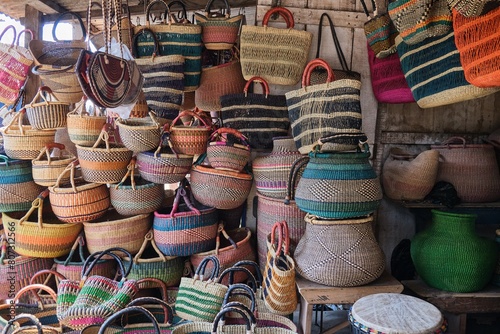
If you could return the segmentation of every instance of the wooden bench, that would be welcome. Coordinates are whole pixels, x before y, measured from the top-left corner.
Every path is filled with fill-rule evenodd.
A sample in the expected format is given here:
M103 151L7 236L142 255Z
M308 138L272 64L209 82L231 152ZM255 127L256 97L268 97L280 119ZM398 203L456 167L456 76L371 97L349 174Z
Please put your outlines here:
M313 314L313 305L336 304L354 304L358 299L367 295L378 293L401 293L404 288L402 284L388 273L384 272L382 276L370 284L354 287L332 287L323 285L309 281L299 276L296 277L296 284L298 289L300 301L299 318L299 333L306 334L310 334L311 330ZM346 320L322 333L329 334L334 333L350 325L347 319Z

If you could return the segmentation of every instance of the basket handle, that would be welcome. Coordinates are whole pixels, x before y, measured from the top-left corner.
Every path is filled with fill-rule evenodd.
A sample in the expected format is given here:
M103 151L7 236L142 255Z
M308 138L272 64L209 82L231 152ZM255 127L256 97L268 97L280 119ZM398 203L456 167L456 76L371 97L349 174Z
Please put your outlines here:
M10 327L14 326L19 320L24 319L28 319L29 322L33 323L36 328L37 332L37 334L44 334L44 331L42 325L37 317L31 314L25 313L21 313L10 319L5 326L2 332L3 333L10 333Z
M151 10L154 5L159 3L163 5L165 7L167 15L166 13L167 18L168 17L170 16L170 8L168 4L165 1L161 0L152 0L148 5L145 12L146 14L146 27L149 28L150 26L150 20Z
M204 12L205 10L205 15L208 19L210 12L210 10L215 0L210 0L207 2ZM230 6L228 1L227 0L223 0L225 7L225 18L229 18L230 16Z
M85 260L85 259L83 251L83 247L85 243L85 239L83 233L80 233L74 243L65 261L64 261L63 265L68 266L71 261L77 248L78 248L79 258L80 256L80 263L84 264Z
M49 103L46 96L42 93L46 93L49 97L50 95L50 102L54 103L55 102L59 102L58 100L53 93L51 89L47 86L40 86L36 94L33 99L28 106L32 107L35 102L40 98L43 100L44 105L48 105Z
M68 15L72 16L76 18L78 22L82 32L82 39L79 41L85 41L86 39L87 33L82 19L80 15L74 12L68 11L62 13L58 16L54 22L52 32L52 36L54 40L54 41L59 42L61 41L57 38L56 33L57 27L60 22L64 16L68 16Z
M161 306L164 312L164 322L163 324L167 326L171 326L173 322L174 316L172 308L167 302L158 298L154 297L142 297L132 300L126 307L135 306L141 304L150 303L149 305L153 304ZM127 317L122 315L121 323L124 328L128 322ZM146 309L148 307L142 306Z
M191 211L197 215L201 215L201 213L198 209L193 206L187 195L187 190L183 187L179 187L177 190L176 197L175 197L172 209L170 214L174 219L177 215L177 213L178 207L180 203L180 198L182 197L185 203Z
M230 296L232 295L233 291L238 289L241 290L245 290L248 294L248 296L251 301L250 312L255 313L256 305L256 297L254 292L248 285L240 283L237 283L229 285L228 289L224 297L222 305L223 308L231 306L229 301Z
M256 325L256 321L253 314L247 312L243 309L239 307L229 306L224 308L216 315L216 316L213 322L212 333L218 333L217 329L219 325L219 322L222 321L225 314L231 312L236 312L243 316L244 321L245 319L245 324L247 333L254 333L253 329Z
M293 15L290 10L284 7L278 6L272 8L265 13L262 23L264 27L267 27L269 20L273 14L278 14L285 19L285 20L287 24L287 29L291 29L294 28L294 19Z
M173 1L172 1L167 4L169 8L170 12L170 16L172 16L172 11L171 9L172 5L177 4L178 4L181 6L182 10L182 17L178 16L178 18L185 20L183 23L188 23L187 20L187 12L185 4L181 1L177 0ZM167 15L168 13L164 14Z
M250 85L252 82L256 82L260 83L264 90L266 98L268 97L269 93L269 86L267 82L264 78L258 76L254 76L249 79L246 84L243 91L245 95L246 98L247 96Z
M125 254L127 258L132 258L132 255L126 250L122 248L118 247L113 247L103 251L94 253L89 256L86 260L82 267L81 276L82 278L80 284L82 287L90 272L92 269L105 254L111 256L118 262L119 268L122 274L122 283L126 279L132 267L132 262L130 262L130 265L126 268L121 258L112 251L119 251Z
M214 282L217 278L219 276L220 270L220 262L219 260L216 256L212 255L204 258L203 259L197 268L194 275L193 280L195 280L199 279L202 281L204 280L204 276L206 268L209 262L213 262L213 269L210 276L208 280L208 282Z
M317 45L316 58L320 58L319 56L320 52L322 35L323 20L325 17L328 21L333 40L338 59L340 63L343 70L350 72L347 62L337 35L335 29L335 27L331 18L325 11L320 17L318 34Z
M295 185L300 169L309 162L309 157L307 156L303 156L294 161L294 162L291 167L290 172L288 176L287 190L287 194L285 197L284 204L289 205L291 200L295 199L294 198Z
M263 279L262 273L259 266L255 261L246 260L242 260L237 262L232 266L234 267L247 266L251 266L253 267L255 271L255 275L253 275L255 280L256 285L255 289L256 289L262 285Z
M66 277L60 273L55 270L51 269L43 269L38 271L30 278L29 284L31 285L35 284L35 279L43 275L48 275L46 279L43 283L43 285L48 286L48 282L53 276L56 283L56 287L58 284L58 280L66 280ZM33 294L40 304L42 303L40 296L41 289L36 292L33 291ZM49 295L53 298L54 297L49 291ZM56 298L54 301L57 302Z
M313 71L316 67L323 67L327 72L327 77L326 84L335 80L335 77L333 71L329 65L326 61L320 58L316 58L312 60L306 65L306 66L303 73L302 80L302 87L306 87L310 85L311 77L311 75Z
M0 163L5 163L6 166L9 166L9 162L11 162L14 160L8 157L8 156L0 154L0 161L1 161Z
M127 172L118 184L116 184L115 189L119 189L119 187L123 185L123 184L129 176L131 180L131 186L133 190L136 190L135 175L135 169L137 157L133 156L127 166Z
M151 56L153 60L156 56L161 56L161 49L160 49L158 40L156 34L149 28L144 27L146 28L143 28L133 36L132 43L132 54L134 58L138 58L137 44L139 36L140 35L145 33L151 35L153 39L153 43L154 47L153 53Z
M24 136L24 131L23 118L26 112L26 110L24 106L22 109L15 113L14 117L13 117L9 123L3 130L4 133L8 133L8 132L11 128L16 123L19 128L20 134Z
M75 167L79 165L79 161L78 158L67 165L65 169L60 173L54 185L55 186L50 187L49 190L55 193L60 186L60 183L64 176L69 172L70 174L70 183L75 194L77 191L75 181Z
M240 266L233 266L224 270L220 275L218 279L218 282L222 282L223 278L227 275L229 275L229 286L233 284L234 280L234 274L237 272L241 272L245 273L254 286L256 281L254 275L247 268Z
M167 257L159 250L154 239L154 237L153 230L150 230L145 236L142 244L141 247L138 252L133 258L134 265L135 263L136 265L141 258L141 257L148 244L152 244L151 245L159 257L161 258L162 262L166 262L167 261Z
M177 122L181 117L186 116L191 116L197 119L206 127L210 127L202 117L197 113L193 111L189 110L185 110L181 112L180 112L178 116L172 121L171 126L172 127L174 127Z
M17 31L14 25L9 25L4 28L4 29L0 34L0 42L7 31L12 29L13 31L13 37L12 42L10 46L11 47L13 47L15 43L17 34Z
M98 334L105 334L107 327L113 324L116 320L120 318L125 314L133 312L138 312L142 313L150 320L152 324L154 329L154 333L161 334L160 328L156 319L151 312L143 307L139 306L131 306L120 310L109 317L103 322L99 329Z
M49 67L51 69L49 70L44 70L41 65L36 65L31 70L33 74L38 75L56 75L58 74L67 72L72 69L74 65L70 65L65 67L57 68L52 67L44 65L45 67Z
M29 33L30 35L30 39L33 40L34 38L34 34L32 30L28 29L22 29L17 35L16 45L19 46L20 42L20 36L24 33Z
M55 291L51 288L43 284L29 284L19 290L16 294L13 299L14 303L18 302L21 297L28 292L38 290L38 291L42 290L48 293L54 300L55 301L57 301L57 295ZM44 305L40 303L40 308L43 309Z
M2 232L2 235L0 235L1 250L0 255L0 263L4 263L3 262L7 254L8 243L5 235Z
M105 123L98 138L92 147L93 148L97 148L102 141L104 141L106 148L107 152L108 151L110 150L109 139L109 133L108 131L111 126L111 124L107 123Z
M32 213L36 210L38 210L38 228L42 229L43 227L43 202L45 198L49 195L49 191L50 190L46 189L42 191L32 203L31 207L25 215L20 219L19 220L19 225L22 225L24 221L26 221Z
M65 149L65 145L60 143L57 143L53 142L55 143L50 143L46 144L44 148L41 149L39 155L33 160L35 161L39 161L43 158L44 154L47 158L48 164L52 163L51 162L51 151L49 150L56 148L62 151L63 150Z
M158 286L159 289L163 300L167 300L168 294L168 288L165 282L157 278L151 277L146 277L138 280L136 282L140 290L141 285L144 283L153 283Z
M442 143L442 145L446 145L449 149L451 144L452 145L453 143L458 144L456 143L460 144L461 143L463 148L467 147L466 146L466 139L463 137L458 136L454 136L449 138Z
M210 137L209 141L213 141L218 139L216 138L223 138L222 134L229 134L234 136L238 139L239 139L242 144L248 147L250 147L250 146L247 142L247 138L239 131L236 129L232 128L222 127L214 131Z

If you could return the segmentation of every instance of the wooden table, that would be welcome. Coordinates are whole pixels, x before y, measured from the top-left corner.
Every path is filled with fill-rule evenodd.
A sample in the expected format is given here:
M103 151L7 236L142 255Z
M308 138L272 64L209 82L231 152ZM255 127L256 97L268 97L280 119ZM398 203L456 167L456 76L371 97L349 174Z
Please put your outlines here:
M323 285L309 281L297 275L296 282L300 298L299 321L299 333L306 334L310 334L312 323L313 305L318 304L354 304L358 299L367 295L378 293L401 293L404 289L403 285L389 274L384 272L381 277L369 284L355 287L332 287ZM323 332L325 334L329 334L334 333L350 325L347 320Z
M430 287L421 280L409 280L401 282L419 297L434 305L439 309L444 312L448 319L449 327L449 332L462 334L466 334L466 321L468 313L500 313L500 287L490 285L478 292L468 293L460 293L443 291Z

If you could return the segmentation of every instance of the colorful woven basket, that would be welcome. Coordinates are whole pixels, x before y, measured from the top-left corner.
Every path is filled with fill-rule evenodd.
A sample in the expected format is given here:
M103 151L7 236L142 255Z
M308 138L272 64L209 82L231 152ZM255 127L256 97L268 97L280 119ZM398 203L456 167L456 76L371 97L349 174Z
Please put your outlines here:
M175 153L190 155L199 155L206 152L206 145L212 131L212 126L206 123L206 121L196 113L192 111L186 110L180 113L172 122L172 124L169 130L169 142L172 149ZM191 116L200 122L200 125L188 125L176 124L183 116Z
M49 190L46 189L33 201L32 206L28 212L18 219L15 214L10 216L3 212L2 221L8 226L12 226L16 236L15 250L20 255L43 258L53 258L68 254L83 226L76 224L63 223L54 217L43 216L43 202L45 197L49 195ZM32 214L36 210L37 214L33 217Z
M100 108L94 106L94 113L91 115L86 108L87 99L83 98L77 103L75 109L67 114L67 124L69 139L75 144L83 146L92 146L98 139L103 127L107 121L107 117L100 114Z
M124 146L116 143L110 143L109 134L107 130L109 124L106 124L103 128L99 137L92 147L87 147L76 144L78 158L79 160L84 180L88 182L99 183L119 183L126 174L128 165L132 157L133 152Z
M35 183L33 179L32 168L31 163L26 160L14 160L4 155L0 155L0 212L25 211L30 209L32 201L42 192L43 187Z
M34 182L42 186L53 186L56 182L58 178L68 165L76 159L76 158L73 154L66 150L64 145L59 143L51 143L42 148L38 157L32 160L32 173ZM67 176L61 178L60 182L64 184L68 182L70 178L68 174ZM54 154L55 149L58 149L58 154Z
M235 129L227 128L220 128L213 132L207 144L206 153L207 160L213 168L227 170L242 171L250 160L250 147L242 133Z
M67 124L67 115L69 111L69 103L59 102L52 92L50 88L46 86L41 86L31 103L25 106L28 119L31 126L36 129L47 129L64 128ZM41 102L36 102L40 97L43 101Z
M163 202L165 193L163 185L147 181L139 177L134 176L136 158L134 156L127 168L127 173L121 181L121 182L110 187L110 194L111 204L120 215L134 215L147 213L151 213L160 208Z
M86 182L81 179L75 179L75 171L78 164L78 160L71 162L60 175L54 186L49 187L49 198L52 210L59 220L70 223L80 223L86 221L93 221L103 216L108 210L111 205L109 191L108 187L104 184ZM69 173L70 184L62 184L61 180Z
M161 118L157 118L153 112L149 112L149 116L142 118L119 119L115 120L115 123L118 128L119 134L121 141L125 147L134 152L140 152L152 150L158 147L163 130L164 125L169 122L167 119Z
M158 247L162 253L168 256L189 256L193 254L210 250L215 248L218 223L217 209L197 204L193 205L188 196L185 187L180 186L177 190L176 196L172 207L158 210L154 214L153 228L154 232L154 239ZM182 198L184 203L180 203Z

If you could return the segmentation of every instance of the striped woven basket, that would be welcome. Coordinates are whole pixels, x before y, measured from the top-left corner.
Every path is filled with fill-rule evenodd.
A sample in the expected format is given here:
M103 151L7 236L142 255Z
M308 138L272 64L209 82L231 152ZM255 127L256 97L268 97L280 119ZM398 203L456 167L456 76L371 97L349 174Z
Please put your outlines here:
M30 209L32 202L42 191L43 187L34 182L32 172L32 167L30 161L24 160L13 160L4 155L0 155L0 212L25 211Z
M134 177L136 157L133 157L127 168L127 173L121 181L120 183L110 187L110 194L111 204L120 215L134 215L147 213L151 213L160 208L163 202L165 193L163 185L147 181L139 177Z
M9 216L3 212L2 222L8 226L14 226L14 230L16 237L16 242L15 249L18 254L26 256L45 258L53 258L68 254L82 228L80 224L74 224L64 223L53 217L43 215L43 202L45 197L49 195L49 190L46 189L33 201L32 206L26 214L19 218L15 215ZM32 216L36 209L37 215Z
M172 256L165 256L159 249L155 242L154 237L153 230L151 230L145 235L143 243L138 253L132 258L124 257L123 261L126 266L131 265L131 270L128 276L129 279L139 280L145 278L155 278L164 282L167 287L178 286L184 273L184 260L182 257ZM150 288L151 284L145 283L140 288Z
M154 239L158 247L162 253L168 256L189 256L193 254L210 250L215 248L218 224L218 217L216 208L208 207L191 202L184 185L177 189L176 197L172 208L161 209L155 212L153 221Z
M80 145L76 145L78 157L82 171L82 175L85 181L97 183L119 183L126 174L128 165L132 157L133 152L124 146L116 143L110 143L108 128L109 124L106 124L103 128L99 137L92 147L85 147Z
M108 187L104 184L86 182L79 178L75 179L75 173L78 160L75 160L65 168L65 170L61 173L53 186L49 187L49 198L52 210L59 220L70 223L80 223L86 221L93 221L103 216L108 210L111 205L109 191ZM61 180L68 174L70 183L61 184Z
M245 167L250 160L250 147L242 133L235 129L227 128L220 128L213 132L207 144L207 159L211 166L216 169L240 171Z
M120 215L114 210L109 210L106 214L97 221L93 222L84 222L83 224L88 250L92 253L103 251L110 248L119 247L124 249L134 255L140 250L146 233L151 229L152 214L142 214L130 216L124 216Z
M72 161L76 160L76 157L70 152L65 150L65 145L58 143L51 143L42 148L38 157L32 160L32 170L34 182L42 186L53 186L56 182L59 176ZM64 184L69 181L69 175L61 178L60 182ZM57 148L58 154L54 154L55 149Z
M170 122L166 119L162 118L157 118L153 112L149 112L149 116L142 118L137 118L123 119L119 118L114 122L118 128L119 134L121 141L125 147L134 152L140 152L152 150L158 148L163 130L163 126Z
M100 114L100 109L95 106L93 107L95 111L92 115L86 110L86 99L81 99L76 105L75 109L67 114L67 124L69 139L75 144L83 146L92 146L98 139L102 129L107 121L107 117Z
M180 154L195 155L199 155L206 152L206 144L212 132L212 126L206 123L206 121L198 114L192 111L186 110L180 113L172 122L172 124L169 130L169 139L170 145L173 151ZM184 116L190 116L199 121L200 125L191 125L176 124Z
M0 129L4 141L3 146L6 155L12 159L31 160L36 158L43 147L47 144L54 142L56 130L37 130L28 125L23 125L23 120L26 110L23 108L15 115L7 126Z
M63 102L59 102L52 92L50 88L46 86L41 86L31 103L25 106L28 119L31 126L36 129L47 129L64 128L67 124L67 115L69 111L69 103ZM42 102L35 102L41 97Z

